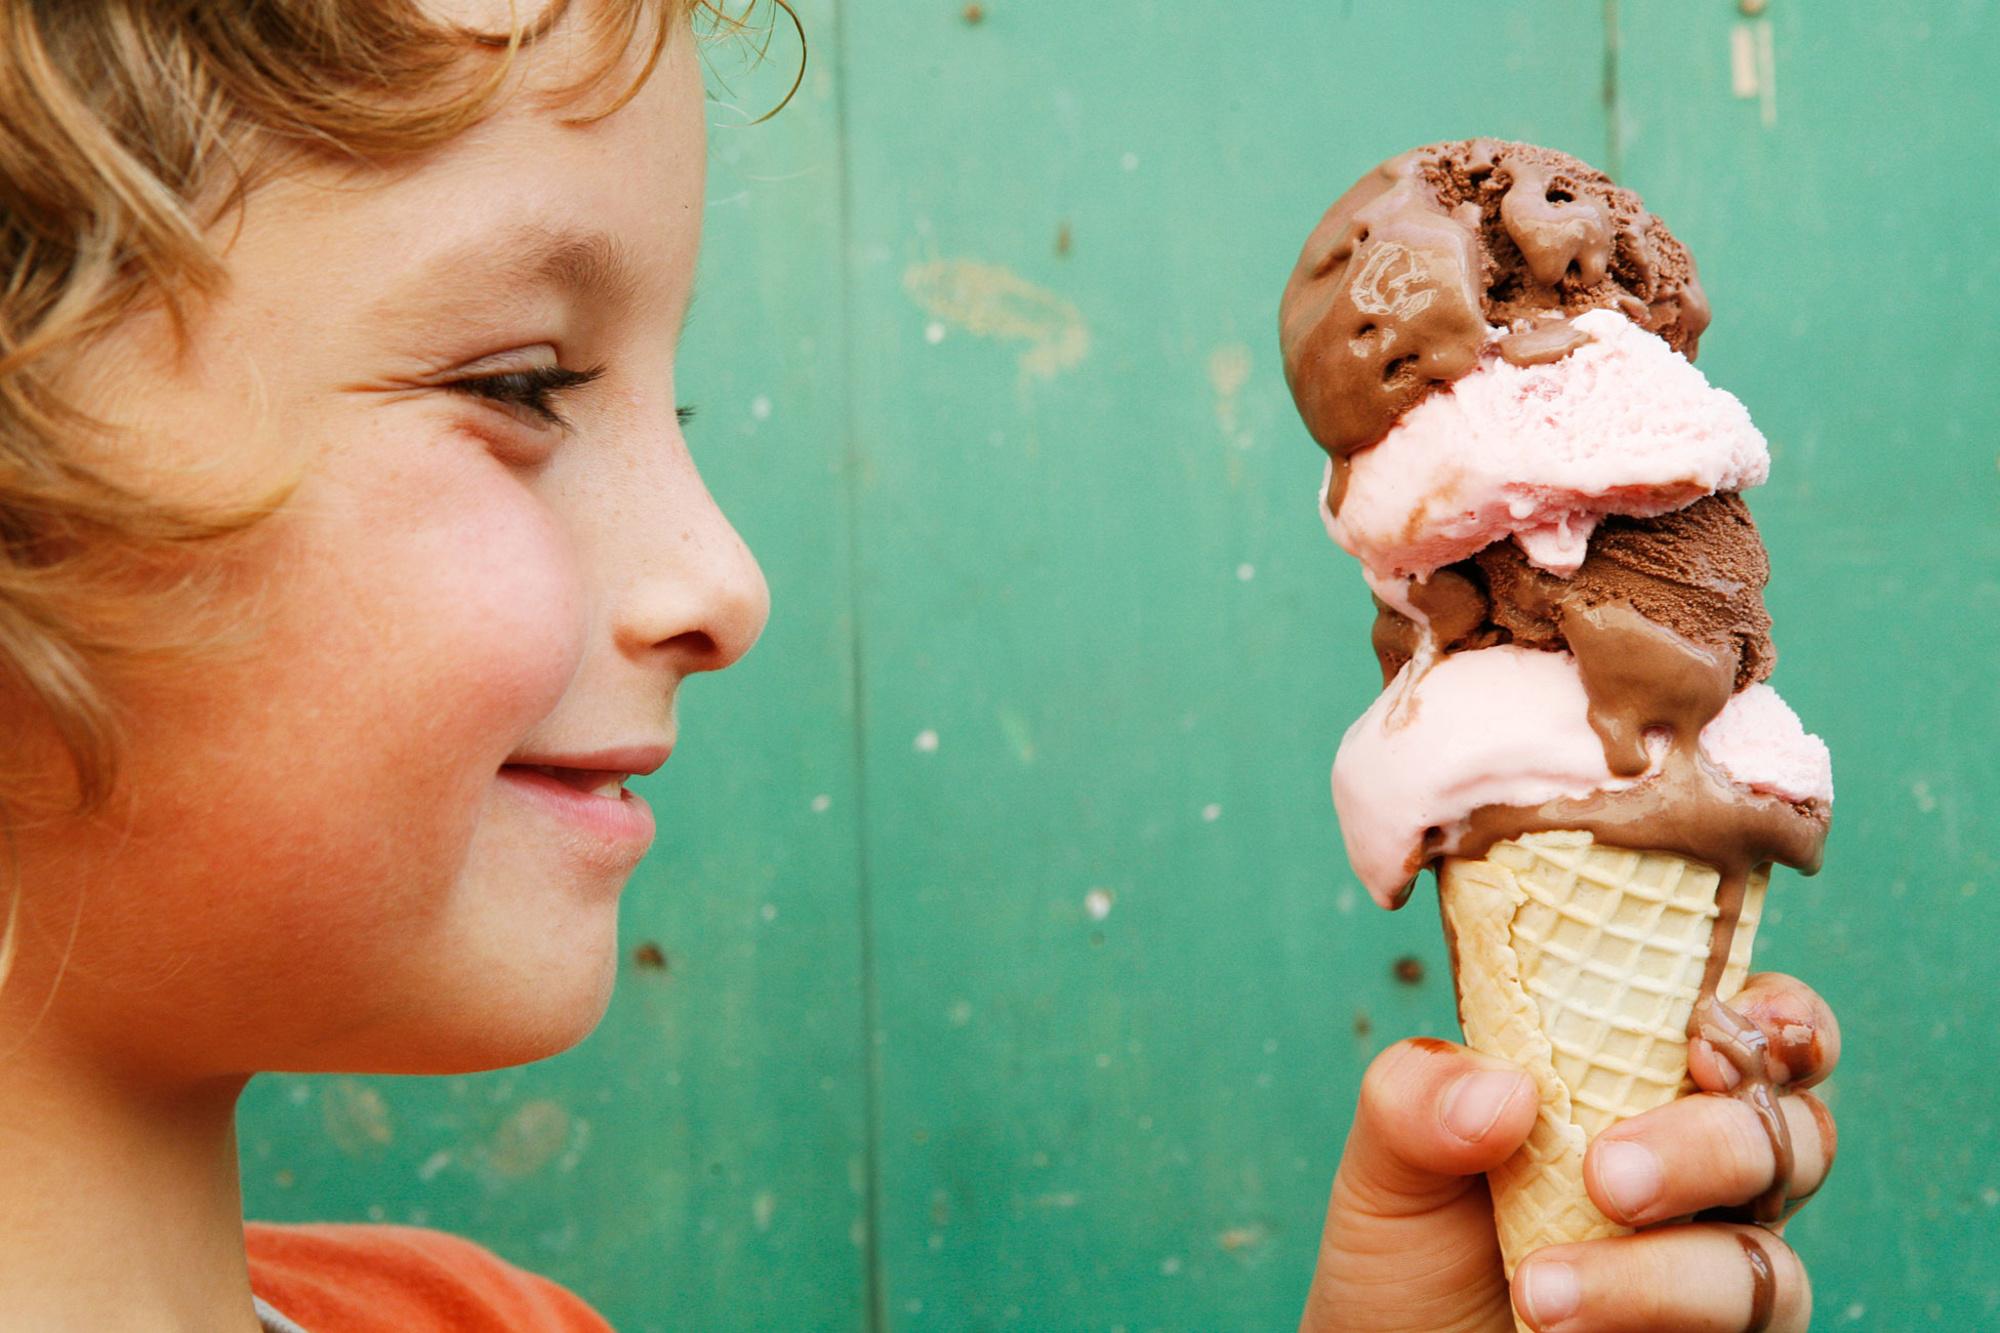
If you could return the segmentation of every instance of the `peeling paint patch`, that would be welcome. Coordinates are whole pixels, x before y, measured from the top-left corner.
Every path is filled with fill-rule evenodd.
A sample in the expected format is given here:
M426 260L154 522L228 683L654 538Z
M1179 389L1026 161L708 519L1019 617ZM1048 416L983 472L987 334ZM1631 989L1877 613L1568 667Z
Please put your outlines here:
M1240 447L1246 447L1252 442L1241 429L1239 407L1241 392L1248 383L1253 365L1251 351L1247 345L1237 342L1217 346L1207 360L1207 374L1216 397L1215 414L1218 427L1227 441Z
M336 1079L326 1087L321 1098L323 1124L329 1137L341 1152L351 1157L376 1156L394 1140L394 1132L390 1108L377 1090L355 1079Z
M572 1138L572 1117L562 1105L547 1099L534 1099L522 1103L500 1124L487 1143L484 1154L486 1162L501 1175L517 1178L533 1174L561 1154Z
M904 271L904 290L921 309L935 319L980 337L1028 343L1018 362L1025 373L1045 380L1077 366L1089 351L1089 333L1079 309L1070 301L1017 275L1005 267L974 260L941 259L915 264Z
M1025 719L1017 713L1009 709L1000 709L997 714L997 722L1010 748L1019 762L1025 765L1035 762L1037 750Z
M1217 1241L1219 1246L1226 1251L1234 1252L1252 1248L1262 1243L1268 1235L1266 1228L1260 1224L1252 1224L1244 1226L1231 1227L1218 1234Z
M1731 29L1731 84L1733 96L1741 100L1758 100L1760 107L1760 119L1765 128L1774 127L1777 120L1776 60L1771 21L1767 18L1757 17L1749 22L1738 22Z

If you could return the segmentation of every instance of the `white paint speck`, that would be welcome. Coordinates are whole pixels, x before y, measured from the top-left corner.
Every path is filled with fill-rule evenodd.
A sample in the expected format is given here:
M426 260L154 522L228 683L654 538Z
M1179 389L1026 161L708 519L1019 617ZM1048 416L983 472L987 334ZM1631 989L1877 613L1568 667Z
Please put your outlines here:
M750 412L753 419L761 422L769 419L772 414L773 406L769 397L761 394L753 399L750 405Z
M430 1155L419 1167L417 1173L421 1181L428 1182L434 1179L451 1161L450 1151L440 1150Z
M370 1220L379 1222L384 1220L387 1215L386 1210L381 1204L371 1204L366 1211Z
M931 753L936 752L939 746L939 735L934 729L925 729L916 736L913 743L914 749L921 753Z
M1177 1256L1167 1256L1160 1261L1159 1270L1163 1276L1173 1276L1179 1273L1182 1267L1182 1259Z
M779 910L776 904L767 902L760 907L760 918L767 923L775 921Z
M1278 1040L1274 1037L1270 1037L1265 1039L1262 1045L1263 1052L1267 1055L1272 1055L1278 1052L1279 1046Z
M1221 817L1222 809L1220 803L1209 803L1202 809L1201 816L1204 822L1214 823Z
M1858 1322L1866 1315L1866 1306L1860 1302L1853 1302L1845 1310L1842 1315L1842 1321L1847 1322Z
M926 325L924 333L925 341L931 345L941 344L946 335L946 326L940 321L932 321Z
M1087 915L1094 921L1102 921L1110 914L1116 897L1111 890L1101 887L1092 887L1085 895L1084 903Z
M1121 169L1127 172L1136 171L1139 165L1139 158L1136 152L1127 151L1121 156Z
M1103 1069L1109 1068L1112 1062L1112 1058L1109 1053L1101 1052L1096 1055L1095 1060L1096 1068Z
M816 814L826 813L830 808L832 802L829 794L820 794L813 797L810 803L810 810Z
M1980 1191L1981 1202L1990 1208L2000 1206L2000 1188L1989 1186Z
M947 1012L948 1019L954 1027L963 1027L969 1024L973 1014L973 1007L969 1000L961 998L953 1001Z
M1356 908L1358 899L1355 890L1350 886L1341 889L1336 899L1336 910L1342 914L1352 914Z
M927 1237L927 1246L933 1252L941 1251L944 1245L944 1237L942 1233L934 1232Z
M1248 582L1254 579L1256 572L1255 565L1246 562L1239 565L1236 570L1236 576L1239 581Z
M297 1105L303 1104L309 1100L311 1095L311 1090L309 1086L303 1083L299 1083L292 1086L288 1092L288 1099L292 1104Z
M905 1303L905 1307L906 1312L913 1315L922 1313L924 1307L921 1298L913 1298L908 1299Z
M761 1232L770 1230L777 1202L771 1190L761 1191L753 1197L751 1210L753 1222L757 1230Z

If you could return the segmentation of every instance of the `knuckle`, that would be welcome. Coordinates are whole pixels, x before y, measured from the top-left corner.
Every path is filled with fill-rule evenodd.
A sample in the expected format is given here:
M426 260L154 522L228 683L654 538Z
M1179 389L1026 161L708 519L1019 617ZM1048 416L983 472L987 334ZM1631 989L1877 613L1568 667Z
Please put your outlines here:
M1758 1115L1748 1104L1734 1097L1711 1095L1714 1100L1709 1112L1713 1154L1711 1159L1732 1189L1753 1195L1769 1186L1778 1167L1769 1135Z
M1839 1059L1840 1029L1830 1007L1820 995L1800 981L1782 974L1766 973L1755 978L1745 988L1744 1013L1768 1033L1773 1052L1782 1060L1792 1081L1803 1084L1823 1078Z

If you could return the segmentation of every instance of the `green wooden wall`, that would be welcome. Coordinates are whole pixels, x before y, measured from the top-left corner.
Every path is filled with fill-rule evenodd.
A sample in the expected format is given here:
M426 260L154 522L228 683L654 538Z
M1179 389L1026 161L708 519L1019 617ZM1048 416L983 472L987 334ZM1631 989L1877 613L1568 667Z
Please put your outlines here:
M253 1216L408 1221L458 1230L576 1287L627 1330L1264 1330L1295 1322L1347 1113L1369 1055L1396 1035L1453 1030L1436 917L1374 910L1344 867L1325 783L1336 740L1374 690L1366 593L1313 514L1320 459L1293 416L1275 354L1275 303L1299 244L1327 202L1378 158L1425 139L1487 133L1569 148L1634 185L1695 249L1718 313L1701 366L1747 401L1775 447L1774 480L1752 498L1773 555L1781 689L1835 750L1840 796L1825 872L1781 882L1759 961L1810 978L1844 1017L1841 1169L1790 1231L1817 1276L1819 1329L2000 1328L2000 1039L1995 1032L2000 604L2000 263L1994 259L2000 12L1987 1L1773 0L1754 18L1731 0L1247 0L987 0L976 23L958 0L804 0L812 65L799 99L772 123L740 129L789 78L718 52L707 253L684 373L703 470L764 561L776 598L771 631L743 667L690 689L681 753L650 786L663 834L626 897L625 975L601 1030L557 1060L474 1078L261 1078L245 1102L245 1188Z

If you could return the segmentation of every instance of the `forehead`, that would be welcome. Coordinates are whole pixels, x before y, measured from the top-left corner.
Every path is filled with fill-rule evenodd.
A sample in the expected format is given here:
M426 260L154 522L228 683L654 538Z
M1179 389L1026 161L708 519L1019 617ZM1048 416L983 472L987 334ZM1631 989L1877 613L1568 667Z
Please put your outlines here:
M491 117L423 156L382 169L303 170L278 176L254 194L225 253L240 290L266 273L285 278L299 296L376 308L416 274L434 282L501 275L498 266L629 300L660 299L690 281L699 237L705 154L704 102L693 34L678 25L657 66L626 104L598 120L578 122L636 80L647 51L637 48L580 99L560 100L546 95L573 75L574 52L553 32L548 43L523 51L514 83Z

